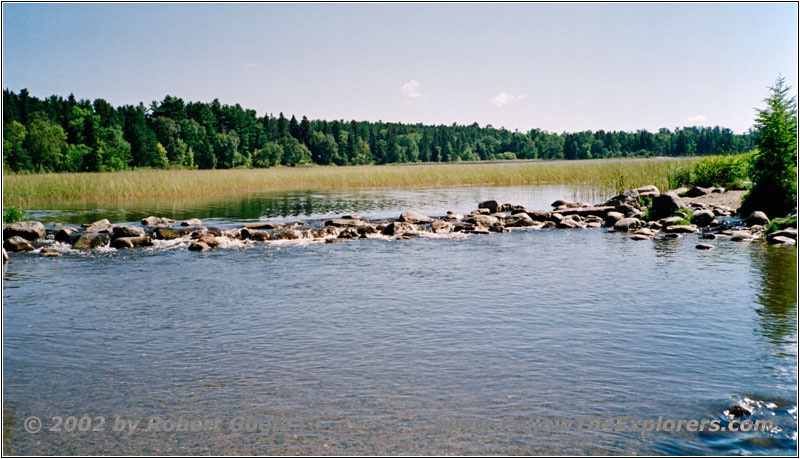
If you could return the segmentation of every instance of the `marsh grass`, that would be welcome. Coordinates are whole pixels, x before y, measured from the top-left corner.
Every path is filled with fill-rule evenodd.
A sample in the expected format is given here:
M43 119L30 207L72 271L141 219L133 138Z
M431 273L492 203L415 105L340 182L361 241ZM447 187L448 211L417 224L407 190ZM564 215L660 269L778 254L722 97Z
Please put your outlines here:
M600 160L533 162L436 164L329 167L322 166L287 168L217 170L143 170L97 173L24 174L4 174L3 204L31 208L54 202L63 203L89 201L95 202L113 202L124 200L174 198L203 198L261 192L280 191L442 187L488 185L570 184L620 192L635 187L652 184L662 189L668 187L668 175L678 169L693 164L694 159L633 159L629 160Z

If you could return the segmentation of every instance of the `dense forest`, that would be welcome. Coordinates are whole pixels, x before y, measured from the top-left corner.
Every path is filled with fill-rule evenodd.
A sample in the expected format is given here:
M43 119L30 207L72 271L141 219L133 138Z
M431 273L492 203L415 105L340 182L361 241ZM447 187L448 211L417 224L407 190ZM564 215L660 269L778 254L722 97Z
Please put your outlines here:
M219 103L185 102L178 97L166 96L163 101L115 108L103 99L91 101L51 96L43 100L32 97L25 88L18 93L3 89L3 148L4 170L45 172L52 171L105 171L147 167L158 168L180 167L205 169L247 167L294 166L304 164L339 165L529 159L577 159L646 156L687 156L749 151L755 146L755 133L738 135L726 128L688 127L647 132L591 131L559 134L533 129L526 133L479 125L431 125L338 120L330 121L287 118L281 113L276 117L270 114L259 117L255 111Z

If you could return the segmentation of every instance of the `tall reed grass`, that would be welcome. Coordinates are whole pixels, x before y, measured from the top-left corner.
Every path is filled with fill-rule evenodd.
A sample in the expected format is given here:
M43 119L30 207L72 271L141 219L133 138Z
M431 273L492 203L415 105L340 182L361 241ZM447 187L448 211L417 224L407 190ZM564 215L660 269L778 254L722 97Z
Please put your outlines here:
M694 159L632 159L628 160L610 160L486 163L466 163L332 167L321 166L289 168L217 170L139 170L101 173L5 174L3 184L3 206L18 205L25 207L39 207L52 202L66 203L90 200L94 202L163 198L196 198L242 194L264 191L279 191L439 187L486 185L570 184L607 190L620 191L652 183L662 189L668 186L667 177L672 172L693 163Z

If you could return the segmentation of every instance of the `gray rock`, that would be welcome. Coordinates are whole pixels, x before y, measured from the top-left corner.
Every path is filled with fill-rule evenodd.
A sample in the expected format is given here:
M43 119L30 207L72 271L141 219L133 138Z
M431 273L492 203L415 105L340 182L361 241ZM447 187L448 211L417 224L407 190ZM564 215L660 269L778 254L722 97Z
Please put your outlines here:
M74 243L73 248L78 249L89 249L107 246L109 242L109 235L104 233L85 233Z
M193 218L188 220L182 221L180 225L183 226L202 226L202 223L203 224L201 220L196 218Z
M629 191L613 197L601 205L604 206L608 206L617 207L624 206L637 209L641 208L638 198L639 198L639 193L635 190L629 190Z
M431 225L431 232L438 234L445 234L453 232L453 226L450 222L440 221L436 220Z
M343 228L344 227L351 227L363 225L366 225L367 223L359 219L346 219L336 219L328 220L324 222L324 226L330 226Z
M411 223L413 224L428 223L432 222L432 218L415 212L410 211L406 211L401 214L398 221Z
M33 250L33 248L27 239L20 236L12 236L4 241L3 246L4 249L10 252L17 252L24 251Z
M745 242L749 241L753 239L753 235L749 232L745 231L734 231L731 236L731 240L734 241L741 242Z
M156 239L168 240L180 238L191 234L193 230L189 228L171 228L161 226L163 227L157 227L154 233Z
M283 230L274 234L272 237L273 240L296 240L302 238L302 233L297 230Z
M638 196L653 196L661 194L659 190L656 186L652 185L648 185L641 187L634 190L640 195Z
M667 192L653 198L649 216L654 220L659 220L669 216L679 209L685 207L684 203L674 192Z
M114 226L112 230L112 238L115 239L120 238L141 237L146 236L146 232L143 228L134 226L126 225L122 225L118 226Z
M580 222L570 218L565 218L563 219L557 223L557 228L566 229L579 228L582 226Z
M365 224L359 226L355 228L360 238L365 238L370 235L378 233L378 230L373 226L369 224ZM439 223L445 223L444 221ZM433 222L436 223L438 222Z
M40 257L50 258L54 258L62 256L60 252L52 248L47 247L42 249L40 252Z
M605 225L608 227L613 227L616 222L624 218L624 214L617 212L612 211L607 213L605 221Z
M6 240L12 237L17 236L29 241L34 241L39 239L45 237L46 233L44 225L37 221L27 221L23 222L19 222L3 225L3 239Z
M715 216L713 212L708 210L701 210L694 212L690 222L700 227L704 227L709 226L714 219Z
M767 235L768 242L771 238L780 237L788 237L792 239L797 239L797 230L793 228L787 228Z
M550 212L541 210L528 210L527 213L534 221L546 221L550 218L551 214Z
M647 235L643 234L633 234L630 236L632 240L638 240L636 241L643 240L648 240L652 239L652 236Z
M771 244L779 244L792 245L796 245L796 239L793 239L789 237L781 236L775 236L767 241Z
M103 220L96 221L88 225L83 225L86 233L97 233L106 232L110 233L112 230L112 226L108 219L101 219Z
M669 233L678 234L683 234L694 233L698 232L698 228L693 225L671 225L666 227L665 232Z
M527 227L531 226L535 224L534 220L526 213L519 213L508 217L505 220L505 226L510 227Z
M406 222L391 222L382 230L382 234L389 236L400 236L406 233L416 233L420 230L416 225Z
M639 229L642 225L642 221L636 218L624 218L619 220L615 223L613 227L615 231L629 231L633 229Z
M263 222L261 223L257 223L245 225L245 228L252 229L277 229L282 228L286 226L286 224L277 222Z
M705 233L700 237L703 239L709 240L713 240L717 239L717 236L713 233Z
M488 215L472 215L464 221L468 222L466 223L471 223L477 226L487 228L492 226L500 221L495 217Z
M725 188L721 187L716 187L711 190L712 193L723 193L726 191Z
M75 240L77 236L76 234L78 230L74 228L68 227L64 227L55 232L54 239L59 242L71 243Z
M141 220L141 224L145 226L155 227L160 226L169 226L175 223L175 220L169 219L170 218L160 217L151 216Z
M111 246L118 249L151 246L153 245L152 241L149 236L145 235L141 235L143 236L123 237L116 238L111 241Z
M744 222L747 227L750 227L756 225L763 225L765 226L769 224L769 219L765 213L760 211L754 211L749 215L745 218Z
M488 200L478 204L478 209L488 209L490 213L496 213L502 209L502 205L499 201L495 200Z
M711 193L711 189L698 186L694 186L683 194L683 196L692 198L693 197L698 197L706 195Z
M203 242L199 241L194 241L189 245L188 250L193 251L203 251L211 249L208 245Z
M713 250L714 248L714 246L710 244L704 243L698 243L695 247L696 249L703 250Z

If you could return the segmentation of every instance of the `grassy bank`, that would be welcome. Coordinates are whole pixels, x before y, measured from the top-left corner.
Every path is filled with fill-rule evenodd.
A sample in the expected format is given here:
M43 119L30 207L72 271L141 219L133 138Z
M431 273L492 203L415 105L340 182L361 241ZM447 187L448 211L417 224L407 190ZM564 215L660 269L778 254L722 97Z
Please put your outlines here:
M662 189L668 188L667 178L672 171L692 163L695 159L633 159L629 160L558 161L548 162L472 163L335 167L312 167L220 170L145 170L99 173L73 173L18 175L4 174L3 206L18 205L26 208L37 207L56 201L63 202L92 200L97 202L161 198L195 198L241 194L263 191L279 191L349 189L443 187L470 185L575 184L619 191L652 183Z

